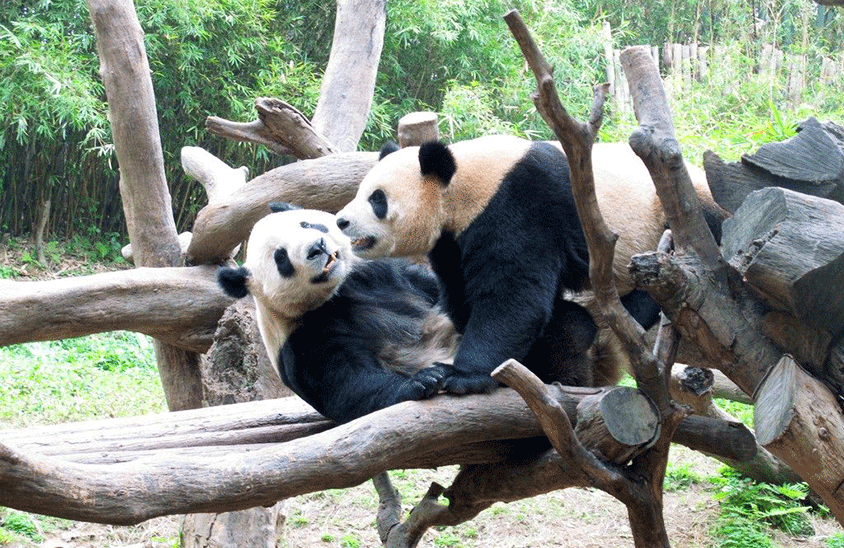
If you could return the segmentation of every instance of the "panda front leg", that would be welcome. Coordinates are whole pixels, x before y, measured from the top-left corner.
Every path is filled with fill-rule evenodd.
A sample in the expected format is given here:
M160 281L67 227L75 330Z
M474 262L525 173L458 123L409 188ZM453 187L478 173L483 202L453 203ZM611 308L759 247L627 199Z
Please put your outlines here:
M339 422L347 422L365 415L405 401L413 401L431 398L442 390L447 379L453 372L452 366L445 364L438 364L420 370L411 375L407 375L381 367L375 358L370 356L359 356L351 363L347 354L344 360L327 368L325 377L320 380L319 387L325 415Z
M474 302L454 362L454 373L445 380L444 388L447 392L455 394L488 393L498 387L498 382L491 377L492 371L508 359L524 360L534 343L538 340L551 317L554 299L554 290L531 289L526 291L514 288L509 292L491 294L488 298Z

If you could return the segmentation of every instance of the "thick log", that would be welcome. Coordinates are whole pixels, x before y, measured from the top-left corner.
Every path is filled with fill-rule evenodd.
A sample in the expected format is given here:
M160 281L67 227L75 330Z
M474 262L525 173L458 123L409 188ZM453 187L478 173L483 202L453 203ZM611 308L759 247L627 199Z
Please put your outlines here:
M172 202L166 178L150 67L147 59L143 34L133 3L114 0L88 0L89 11L95 32L100 71L108 103L115 153L120 170L120 192L129 235L134 249L135 264L142 267L176 267L184 264L172 211ZM199 355L156 339L154 343L159 372L168 407L172 410L200 407L202 389L197 364Z
M439 137L437 119L438 120L436 112L422 111L410 113L404 116L399 120L397 132L399 146L403 148L409 146L419 146L427 142L438 140Z
M536 419L515 391L503 389L488 395L435 398L429 401L402 403L326 432L308 435L332 425L296 398L252 402L143 417L51 426L0 433L0 506L93 522L132 524L164 514L229 511L267 504L298 494L357 485L387 469L428 467L462 463L488 463L523 458L549 448ZM577 401L599 390L549 386L571 421L575 418ZM708 448L713 453L726 444L723 437L711 439ZM700 430L696 425L683 423L678 430ZM297 435L307 436L281 443Z
M336 212L353 198L362 179L377 161L377 153L371 152L341 153L310 160L305 160L276 168L253 179L220 202L206 206L198 214L193 227L193 238L187 252L187 260L194 264L216 263L225 260L233 248L246 239L255 222L270 212L266 205L272 201L285 201L297 204L303 207Z
M798 126L797 135L782 142L762 145L756 153L743 155L740 162L725 163L714 152L708 151L704 154L704 167L713 196L720 205L731 212L735 212L750 193L765 187L777 186L803 193L844 202L844 129L830 122L821 125L815 118L809 118Z
M841 462L844 451L844 416L834 396L825 385L804 371L789 355L784 355L771 371L760 387L755 409L754 418L757 437L761 445L776 455L791 463L793 468L824 501L839 522L844 524L844 467ZM806 440L811 440L811 451L805 450Z
M144 268L45 281L16 281L0 280L0 346L42 340L54 340L116 330L129 330L144 333L178 347L202 353L210 347L218 320L232 300L222 293L215 280L215 269L204 266L187 268Z
M844 284L844 204L779 188L770 188L755 192L748 197L732 218L724 222L723 233L724 258L740 272L745 283L756 291L770 305L794 316L809 326L825 330L834 335L844 331L844 294L839 290Z
M575 432L582 444L602 460L624 465L636 454L650 445L659 434L659 415L653 403L638 389L628 388L609 391L583 398L577 408L577 421Z

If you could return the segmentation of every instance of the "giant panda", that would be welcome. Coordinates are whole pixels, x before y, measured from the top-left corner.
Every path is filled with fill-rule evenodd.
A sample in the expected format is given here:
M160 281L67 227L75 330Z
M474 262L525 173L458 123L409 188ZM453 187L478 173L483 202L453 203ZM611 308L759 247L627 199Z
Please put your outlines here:
M446 364L453 356L459 339L453 325L440 306L437 278L426 268L400 259L365 261L355 258L348 238L336 226L333 214L297 208L288 204L273 203L271 213L257 222L250 235L243 267L221 267L216 278L227 295L240 299L251 293L255 300L259 330L270 358L284 383L324 416L342 423L402 401L430 398L440 391L452 367Z
M554 329L566 332L564 316L555 317L565 290L578 292L588 288L588 251L571 192L568 163L558 143L532 142L508 136L491 136L450 144L432 142L387 153L362 180L355 198L337 214L337 226L352 239L354 253L364 258L427 254L445 289L446 307L463 338L453 363L456 372L445 381L445 389L454 393L486 392L498 385L490 376L491 370L508 358L543 360L543 348L536 348L537 341ZM667 222L646 167L626 144L596 144L592 151L597 199L608 225L619 233L613 268L622 302L646 329L658 320L659 308L645 292L635 290L626 267L632 255L655 248ZM698 171L694 172L695 187L702 200L710 225L718 238L723 213L719 211Z

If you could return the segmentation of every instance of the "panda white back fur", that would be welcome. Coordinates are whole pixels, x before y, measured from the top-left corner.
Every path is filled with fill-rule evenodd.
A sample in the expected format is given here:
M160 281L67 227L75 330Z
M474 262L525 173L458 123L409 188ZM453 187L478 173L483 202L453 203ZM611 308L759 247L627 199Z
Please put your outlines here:
M362 261L354 256L348 238L337 228L333 215L319 211L298 209L288 204L272 204L275 212L258 221L250 234L244 266L237 268L224 267L218 273L219 284L230 295L239 299L251 293L255 299L259 329L272 362L285 384L325 416L342 423L401 401L428 398L439 392L452 367L439 362L448 362L455 352L458 338L451 322L438 305L439 291L436 278L426 269L403 260Z
M443 284L448 310L463 338L454 362L457 373L446 381L446 389L455 392L489 391L496 385L488 376L492 369L508 358L524 359L528 355L544 358L534 345L555 326L561 335L579 326L564 327L558 310L573 311L559 299L565 290L579 291L588 288L588 252L571 194L568 165L558 143L538 143L507 136L490 136L448 145L434 142L398 150L382 158L362 181L355 199L337 214L337 224L352 240L355 253L365 258L427 254ZM666 224L663 212L646 167L626 144L595 145L593 152L596 192L601 210L609 226L619 234L614 265L618 288L628 309L646 327L658 318L658 308L646 293L634 290L626 268L631 255L655 248ZM696 188L705 204L715 204L696 173ZM711 227L719 228L719 213L713 214Z

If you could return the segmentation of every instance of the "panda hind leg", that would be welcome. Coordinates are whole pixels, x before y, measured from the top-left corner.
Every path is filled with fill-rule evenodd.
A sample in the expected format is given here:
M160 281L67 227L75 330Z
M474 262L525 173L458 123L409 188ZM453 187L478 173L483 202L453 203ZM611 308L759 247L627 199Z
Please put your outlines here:
M595 386L598 377L603 378L603 374L596 375L596 363L594 353L592 349L598 329L592 317L585 308L576 303L559 298L555 302L552 316L541 337L532 345L524 364L545 383L557 382L567 386Z

